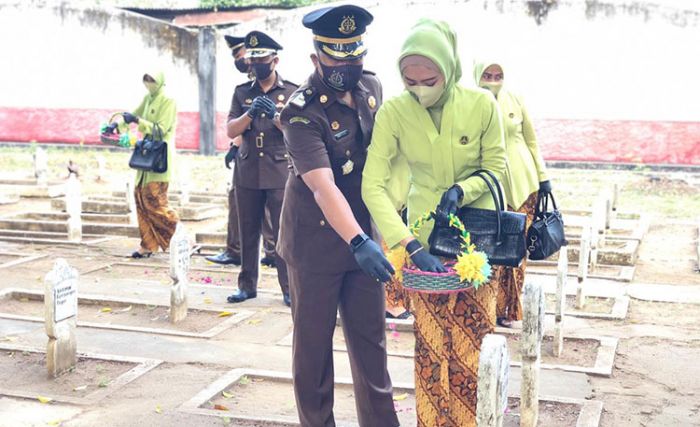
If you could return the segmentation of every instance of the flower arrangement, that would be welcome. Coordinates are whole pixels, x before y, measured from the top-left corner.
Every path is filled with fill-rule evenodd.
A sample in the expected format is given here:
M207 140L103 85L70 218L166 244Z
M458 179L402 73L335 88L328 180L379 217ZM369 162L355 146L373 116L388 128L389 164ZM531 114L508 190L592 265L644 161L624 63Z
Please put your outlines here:
M491 267L485 252L477 251L475 245L471 241L470 234L456 215L452 214L449 217L449 226L460 231L462 253L458 255L456 262L447 264L447 273L422 272L410 263L410 259L403 248L399 251L392 251L388 259L395 267L401 260L403 268L397 268L397 271L402 271L402 276L404 287L421 292L436 293L442 293L457 292L472 287L477 289L488 280L491 273ZM417 219L410 227L411 232L416 238L420 229L427 221L435 218L435 212L429 212ZM400 254L404 254L402 260Z

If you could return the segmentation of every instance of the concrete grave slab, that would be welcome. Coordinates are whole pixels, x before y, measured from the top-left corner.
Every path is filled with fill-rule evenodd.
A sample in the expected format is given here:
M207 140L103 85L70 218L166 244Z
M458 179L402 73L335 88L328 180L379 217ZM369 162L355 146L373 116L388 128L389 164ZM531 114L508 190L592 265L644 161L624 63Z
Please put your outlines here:
M97 245L120 237L117 236L110 236L90 234L83 234L80 242L70 241L67 236L67 230L64 232L51 232L7 229L2 229L0 225L0 241L22 244L60 245L81 246L81 245L88 246Z
M188 221L200 221L216 217L225 213L223 204L219 203L198 203L192 202L184 206L179 206L178 199L172 200L169 196L169 201L173 202L172 208L176 210L181 220ZM82 212L118 215L127 215L129 212L129 207L127 203L123 192L116 192L122 195L122 197L109 198L97 196L97 198L91 197L82 202ZM52 200L51 204L53 209L65 211L65 202L61 200Z
M586 301L583 310L579 310L575 308L575 296L571 295L566 295L566 308L564 313L566 316L595 319L618 320L622 320L626 318L629 307L630 300L628 296L605 297L599 297L586 295ZM594 311L587 311L587 307L594 307L597 306L603 306L604 312ZM548 307L545 314L555 314L555 309ZM547 293L548 303L553 294Z
M296 414L289 414L294 407L284 408L287 414L265 414L255 415L243 414L234 407L229 410L218 410L208 408L209 402L215 401L227 390L238 383L245 377L254 384L256 380L262 383L275 383L288 385L289 389L288 393L292 393L292 374L287 372L247 369L240 368L230 371L212 383L178 408L180 412L218 418L227 417L237 425L246 426L298 426L299 422ZM557 405L575 405L578 409L575 423L576 427L598 427L603 407L602 402L591 400L564 398L551 396L539 396L540 407L544 408ZM397 402L398 406L408 409L398 413L402 425L416 425L415 412L409 405L414 402L415 389L413 383L394 383L394 396L407 394L406 399ZM353 382L348 378L335 378L336 389L349 386ZM337 419L337 426L359 426L354 419ZM519 398L509 391L509 406L519 403ZM510 424L517 424L517 418L511 416ZM245 396L232 395L230 399L245 398ZM281 410L286 402L280 402L278 406ZM338 402L340 393L336 393L336 402Z
M540 365L541 369L552 370L558 370L604 376L611 376L615 354L619 339L610 337L579 335L564 335L565 347L575 345L582 347L586 347L590 344L595 347L591 366L583 366L559 363L552 363L548 353L544 353L543 356L549 361ZM393 357L407 358L412 359L414 355L412 340L403 344L396 342L394 331L387 330L387 355ZM343 336L342 329L337 327L334 335L333 350L337 352L348 352L343 340L338 339ZM515 329L496 327L495 333L500 335L517 337L522 331ZM517 353L515 343L509 340L509 346L513 346L510 352L511 356L510 367L518 367L522 366L521 362L513 360ZM277 342L276 345L287 347L291 347L293 334L289 333ZM407 327L395 331L401 334L411 334L413 331L411 322L411 330ZM545 334L544 339L548 343L554 339L551 334Z
M36 179L18 179L4 178L0 180L0 186L13 192L19 193L20 197L31 198L54 198L63 196L65 193L64 183L60 181L52 181L43 183Z
M0 385L0 396L7 396L28 399L37 399L38 394L57 402L68 403L78 405L92 405L100 401L127 384L142 376L162 363L161 360L136 357L119 356L104 354L99 354L88 352L78 352L78 357L82 359L87 359L108 362L118 362L131 364L135 365L126 372L111 381L107 387L103 387L82 397L78 397L69 395L53 394L46 394L24 388L10 388ZM0 343L0 350L5 351L23 352L45 354L44 350L21 345L17 345Z
M21 253L9 252L0 252L0 269L13 267L19 265L29 262L44 258L48 255L36 254L38 255L29 255Z
M127 331L176 336L208 339L217 335L254 315L253 311L237 309L228 311L232 313L221 317L221 321L212 322L220 318L221 310L213 310L204 308L192 309L190 314L202 314L204 318L209 319L208 323L215 323L211 327L200 332L191 332L178 329L179 325L175 325L170 328L163 327L146 327L115 323L90 322L78 320L77 325L81 327ZM148 304L139 299L124 298L102 295L81 294L78 298L79 311L78 319L80 319L81 306L103 307L120 306L122 311L127 314L132 309L136 308L159 309L166 312L169 306L165 304ZM0 301L16 300L25 302L38 301L43 301L43 293L36 291L11 288L0 291ZM0 305L0 318L36 322L44 322L43 317L2 312L2 308ZM119 318L115 317L113 321L118 322Z

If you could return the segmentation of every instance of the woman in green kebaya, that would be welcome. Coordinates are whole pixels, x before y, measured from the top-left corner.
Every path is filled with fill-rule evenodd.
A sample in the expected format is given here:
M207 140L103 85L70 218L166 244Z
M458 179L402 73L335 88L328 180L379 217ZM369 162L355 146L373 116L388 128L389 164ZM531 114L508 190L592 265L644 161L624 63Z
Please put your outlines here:
M474 69L474 78L477 85L492 92L498 102L503 119L508 167L508 179L503 183L509 210L521 212L527 215L527 229L533 220L538 193L543 196L551 192L551 185L548 179L545 164L540 152L532 122L521 98L504 86L505 76L503 65L493 61L476 62ZM498 283L497 314L499 325L510 327L512 322L522 319L522 308L520 298L524 281L526 261L524 259L520 267L503 268L496 279Z
M462 74L455 33L446 23L422 19L412 29L402 48L398 64L406 90L383 104L377 113L362 182L363 199L388 248L405 253L414 265L424 271L446 271L440 260L427 252L427 240L432 226L427 222L416 240L397 212L392 179L399 178L393 169L400 159L408 164L409 173L403 175L409 180L407 203L409 225L427 212L436 211L438 220L466 205L494 210L492 199L485 182L469 174L479 169L489 169L502 180L506 175L506 156L500 114L495 99L486 91L464 87L457 84ZM416 340L415 357L416 408L419 427L432 427L437 425L476 426L476 392L479 350L483 337L493 331L495 325L496 286L490 280L476 290L472 288L455 294L429 294L408 292L408 303L415 317Z

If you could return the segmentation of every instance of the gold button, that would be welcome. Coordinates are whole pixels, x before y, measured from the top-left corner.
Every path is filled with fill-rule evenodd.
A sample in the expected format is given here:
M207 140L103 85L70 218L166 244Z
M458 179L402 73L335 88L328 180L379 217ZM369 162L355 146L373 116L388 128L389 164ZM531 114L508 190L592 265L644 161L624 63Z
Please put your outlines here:
M278 101L283 101L285 99L285 95L284 94L280 94L279 96L278 94Z
M264 136L264 132L260 132L260 136L263 137Z
M321 95L319 99L321 103L326 103L328 99L329 98L325 95Z
M284 157L287 158L288 158L288 154L284 154Z
M320 223L321 226L325 226L325 221L323 220L321 220Z
M261 117L264 118L266 117L266 114L265 113L261 113Z
M350 150L346 150L345 154L347 155L345 156L350 156L351 154Z
M263 151L262 153L261 151L259 154L260 157L263 157L264 155Z
M338 121L333 121L331 124L332 131L333 130L338 130L340 126Z

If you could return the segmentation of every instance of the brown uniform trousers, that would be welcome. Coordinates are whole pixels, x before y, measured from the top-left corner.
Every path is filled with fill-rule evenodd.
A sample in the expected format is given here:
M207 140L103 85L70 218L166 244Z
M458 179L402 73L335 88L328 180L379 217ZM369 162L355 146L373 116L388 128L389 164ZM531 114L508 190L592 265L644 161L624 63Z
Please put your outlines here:
M273 236L276 242L279 231L279 221L284 193L284 185L289 174L288 159L281 131L275 126L271 117L260 114L252 122L249 127L242 135L242 143L237 156L234 177L235 198L237 203L242 259L241 271L238 277L238 288L252 294L256 292L259 273L259 261L260 239L265 209L269 210ZM238 117L247 112L254 99L259 96L265 96L273 100L280 110L298 86L282 79L277 73L275 85L265 94L256 80L237 86L234 93L229 114L229 120ZM279 283L283 293L289 293L286 263L281 259L277 259L276 265Z
M331 227L300 175L321 168L330 168L333 172L336 185L346 198L358 222L366 233L370 234L370 216L361 198L361 178L375 113L381 101L381 85L372 73L366 72L353 92L354 109L338 101L336 93L327 88L316 73L293 96L281 114L285 139L295 172L290 176L286 186L278 249L280 256L288 263L294 327L293 340L293 376L295 393L301 425L305 427L334 426L333 405L334 375L332 341L339 309L351 364L358 420L361 427L393 427L398 425L392 397L392 387L387 367L384 286L371 278L360 269L347 245Z
M228 210L227 244L226 247L228 253L235 257L241 257L240 236L237 204L235 188L235 179L232 179L232 187L228 194ZM265 256L275 259L275 245L276 239L273 233L269 210L265 208L265 216L262 227L263 245Z

